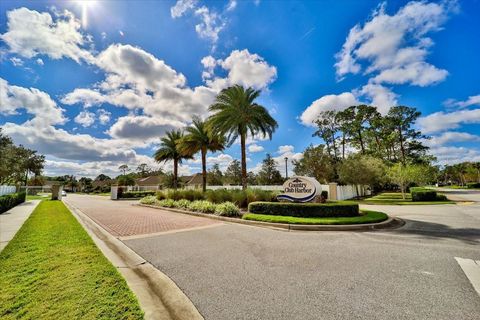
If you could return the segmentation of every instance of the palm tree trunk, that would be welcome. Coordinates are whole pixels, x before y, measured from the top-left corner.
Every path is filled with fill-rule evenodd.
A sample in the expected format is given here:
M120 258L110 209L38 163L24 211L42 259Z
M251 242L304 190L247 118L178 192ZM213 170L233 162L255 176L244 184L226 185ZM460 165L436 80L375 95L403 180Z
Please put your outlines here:
M240 137L241 139L241 163L242 169L241 167L242 175L242 189L245 190L247 189L247 179L246 160L246 137L245 133L242 133Z
M174 177L173 185L174 183L174 188L176 191L178 184L178 159L174 159L174 173L173 171L174 176L173 179Z
M202 187L204 193L206 190L207 178L206 159L206 151L203 147L201 151L202 163Z

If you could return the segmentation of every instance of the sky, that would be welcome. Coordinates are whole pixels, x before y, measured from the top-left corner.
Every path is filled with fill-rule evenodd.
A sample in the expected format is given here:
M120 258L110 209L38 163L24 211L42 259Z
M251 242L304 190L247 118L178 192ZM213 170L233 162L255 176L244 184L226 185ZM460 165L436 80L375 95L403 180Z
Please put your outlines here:
M480 1L289 1L213 1L191 0L167 1L4 1L0 1L0 126L13 140L46 155L45 175L97 176L100 172L113 176L120 174L118 166L125 164L134 169L143 162L156 169L171 170L171 162L161 165L153 161L152 156L164 131L188 126L194 115L208 117L208 107L220 90L234 84L249 86L262 91L259 101L280 124L271 141L262 137L249 137L247 149L247 167L257 172L267 152L276 159L283 175L285 156L291 173L293 160L298 160L307 146L321 143L320 139L312 136L314 129L312 123L322 110L341 110L351 105L362 103L374 105L384 114L394 105L416 106L422 113L415 126L431 138L426 143L441 165L469 161L480 161L480 21ZM238 142L224 151L208 155L208 166L218 163L224 170L232 160L241 158ZM201 171L199 156L181 164L180 173L186 175Z

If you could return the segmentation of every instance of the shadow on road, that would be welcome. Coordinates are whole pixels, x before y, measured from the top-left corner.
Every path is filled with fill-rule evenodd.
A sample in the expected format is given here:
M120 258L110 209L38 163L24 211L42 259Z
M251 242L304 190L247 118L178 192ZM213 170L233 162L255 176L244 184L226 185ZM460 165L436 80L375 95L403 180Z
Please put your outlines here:
M406 223L403 228L392 230L391 233L402 234L411 234L430 239L435 238L454 239L462 241L469 244L476 245L480 244L480 229L476 228L453 228L447 225L437 223L413 220L403 219Z

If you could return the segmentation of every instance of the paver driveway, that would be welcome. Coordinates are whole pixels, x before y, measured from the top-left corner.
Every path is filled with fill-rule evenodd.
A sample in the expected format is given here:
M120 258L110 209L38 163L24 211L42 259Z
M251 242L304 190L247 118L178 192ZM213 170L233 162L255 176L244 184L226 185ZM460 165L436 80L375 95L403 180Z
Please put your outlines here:
M225 223L212 228L197 229L186 232L167 233L123 241L131 248L175 281L207 319L436 319L477 320L480 313L480 298L456 261L455 257L480 260L480 202L465 206L446 205L438 206L391 206L382 208L407 220L405 227L396 230L367 232L289 232ZM132 207L125 201L114 205L131 209L124 210L147 210ZM473 200L480 200L480 193L466 195ZM196 218L173 213L179 220ZM87 198L83 198L77 203L80 208ZM68 201L75 199L69 196Z
M100 196L92 196L71 194L64 198L64 201L79 209L100 225L107 230L113 235L121 238L148 234L152 234L176 230L196 228L219 224L219 222L209 219L178 214L166 211L149 208L134 206L138 201L112 201L108 197Z

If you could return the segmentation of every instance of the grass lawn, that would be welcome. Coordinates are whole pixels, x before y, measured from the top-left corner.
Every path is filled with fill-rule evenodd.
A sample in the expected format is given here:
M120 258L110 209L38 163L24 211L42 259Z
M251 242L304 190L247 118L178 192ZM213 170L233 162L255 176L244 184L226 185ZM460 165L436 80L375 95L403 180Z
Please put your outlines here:
M27 195L26 198L27 202L29 200L40 200L49 199L51 196L51 194L47 194L41 195L43 194L39 194L35 195Z
M381 193L375 196L358 201L359 204L366 204L389 205L426 205L449 204L455 204L455 202L449 200L445 201L419 201L413 202L411 198L411 194L406 192L404 200L401 193L394 193L384 192L386 193Z
M366 210L361 210L362 215L355 217L344 217L312 218L303 218L287 216L264 215L260 214L254 214L250 213L244 214L242 218L248 220L253 220L258 221L279 223L296 224L306 224L313 225L311 224L334 225L357 224L373 223L378 222L385 221L388 217L387 215L381 212L372 211Z
M86 232L61 201L44 200L38 206L13 239L0 254L0 319L9 319L143 319L143 314L135 297L122 277L115 268L103 255Z

